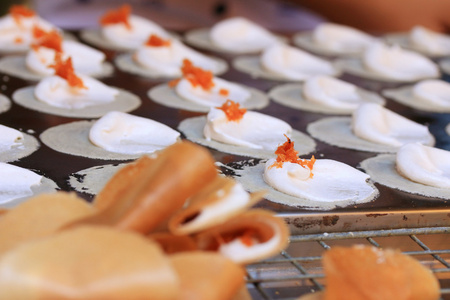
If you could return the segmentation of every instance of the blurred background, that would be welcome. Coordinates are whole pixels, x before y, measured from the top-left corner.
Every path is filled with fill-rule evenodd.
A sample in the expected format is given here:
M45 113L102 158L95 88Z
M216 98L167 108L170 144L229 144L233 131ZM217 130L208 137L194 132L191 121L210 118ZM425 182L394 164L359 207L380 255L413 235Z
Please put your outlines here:
M41 17L64 29L77 29L98 26L98 19L109 9L116 8L125 3L129 3L133 8L132 13L149 18L167 29L176 30L184 30L193 28L209 26L224 18L235 16L242 16L261 24L272 30L281 32L311 29L324 19L316 14L289 1L263 0L141 0L57 0L39 0L15 1L10 0L1 2L2 15L7 13L9 6L14 3L30 5Z
M134 7L132 13L148 18L170 30L186 31L193 28L207 27L227 17L238 16L245 17L273 31L283 33L289 33L311 29L324 20L352 26L376 35L391 32L407 31L417 24L435 31L450 33L450 18L447 13L450 9L450 0L322 0L171 0L12 0L3 0L0 5L2 14L6 13L9 6L14 3L26 4L36 11L44 18L64 29L73 29L90 28L98 26L98 19L109 9L116 8L123 4L127 3Z

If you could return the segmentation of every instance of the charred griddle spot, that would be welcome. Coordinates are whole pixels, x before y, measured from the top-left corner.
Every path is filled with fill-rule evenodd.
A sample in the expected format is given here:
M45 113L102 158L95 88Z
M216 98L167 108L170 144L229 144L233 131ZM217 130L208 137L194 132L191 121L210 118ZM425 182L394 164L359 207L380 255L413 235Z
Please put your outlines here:
M366 217L371 217L376 218L381 216L385 216L389 214L385 213L380 213L378 214L366 214Z
M332 226L336 225L339 219L339 216L335 215L333 216L324 216L323 219L323 225L326 226Z
M242 170L246 167L252 167L257 165L262 160L260 159L250 159L248 160L233 162L226 165L237 170Z
M308 229L312 227L319 226L322 224L322 220L306 220L302 218L295 218L292 223L296 228L303 229Z
M409 220L408 219L408 218L405 214L403 217L404 222L405 221Z
M242 170L246 167L252 167L258 165L261 161L261 159L251 159L247 160L228 163L220 167L220 171L221 171L223 175L236 177L240 177L241 176L234 171L238 170Z
M73 173L72 176L80 183L84 183L84 180L86 176L86 174L81 174Z
M222 175L236 177L240 177L240 175L237 175L234 169L226 165L222 165L221 167L220 165L220 174Z
M314 220L315 219L294 218L293 220L287 220L287 224L289 225L291 224L297 228L302 229L308 229L317 226L332 226L336 225L339 220L339 216L335 215L332 216L325 216L321 219L323 220L318 219Z
M346 231L351 229L352 227L353 229L353 224L352 222L344 222L342 229ZM355 222L354 223L355 223L359 222L357 221Z

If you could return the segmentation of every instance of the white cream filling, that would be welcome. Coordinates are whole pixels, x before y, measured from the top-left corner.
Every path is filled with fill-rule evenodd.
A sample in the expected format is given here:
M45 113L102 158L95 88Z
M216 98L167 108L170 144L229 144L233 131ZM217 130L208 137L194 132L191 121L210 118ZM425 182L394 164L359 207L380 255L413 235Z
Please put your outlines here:
M237 121L228 121L226 114L220 109L212 107L207 116L207 121L204 128L203 134L207 140L213 140L228 144L258 149L271 150L275 151L279 145L285 141L284 134L290 136L292 129L290 125L283 121L274 117L256 112L251 111L247 111L241 120Z
M233 212L245 207L249 203L250 199L250 195L245 191L241 184L236 182L235 184L227 194L222 190L217 191L218 196L219 200L204 207L198 212L200 213L196 218L191 221L180 226L180 230L184 232L192 232L197 231L204 228L213 222L215 218L220 218L225 215L231 214Z
M437 77L439 76L439 71L437 65L427 58L415 52L404 50L397 46L390 47L380 43L376 43L371 46L364 52L362 61L365 67L369 70L386 78L398 80L416 80L424 78Z
M396 157L396 168L401 175L412 181L431 186L448 189L450 188L450 151L440 149L422 145L417 143L411 143L403 146L398 150Z
M324 23L317 26L312 33L312 39L315 44L319 46L330 50L342 52L361 52L376 41L376 39L370 35L351 27L330 23Z
M219 71L220 65L217 61L201 53L196 51L177 40L171 38L170 45L157 47L151 46L143 45L137 49L133 56L134 60L141 66L147 69L152 70L159 74L174 77L182 75L181 69L184 59L189 59L195 66L215 73Z
M12 165L6 163L0 162L0 204L6 203L12 200L19 198L27 197L33 195L31 188L33 186L39 185L42 178L42 176L38 175L32 171Z
M378 104L372 103L363 103L353 112L351 125L353 133L359 138L376 143L397 147L399 147L406 143L417 142L425 144L429 144L434 140L427 127L410 120L394 112L389 110Z
M262 27L242 17L237 17L233 18L227 19L216 24L210 29L210 38L212 43L223 49L235 52L258 52L278 42L276 37L271 33Z
M101 30L103 37L110 42L122 48L130 49L136 49L142 45L148 38L152 34L158 35L163 38L169 37L169 35L162 27L150 20L135 15L131 15L128 21L132 28L128 28L122 23L104 25Z
M198 84L195 88L188 80L184 78L180 80L175 88L177 95L186 100L203 106L212 107L220 106L229 99L235 102L242 104L251 97L251 93L246 89L239 85L214 76L213 81L214 85L210 90L205 90ZM220 89L226 89L230 93L227 95L220 95Z
M318 57L296 48L282 44L278 44L264 50L261 56L261 65L267 70L273 73L292 80L305 80L311 76L320 75L334 75L338 72L331 63Z
M151 153L164 148L174 143L178 140L180 133L163 124L150 119L136 116L121 112L113 111L108 113L98 120L95 123L91 128L89 134L90 141L95 145L111 152L126 154L140 154Z
M303 95L306 101L314 102L327 107L334 108L338 108L354 110L363 102L357 91L357 87L354 85L338 79L328 76L315 76L306 80L303 86Z
M281 235L278 228L274 226L272 226L274 233L272 238L265 242L261 242L256 240L252 240L253 244L251 246L245 245L239 237L227 243L220 245L219 250L220 253L225 256L237 263L244 263L248 261L253 261L255 257L260 257L264 256L268 253L272 252L274 248L278 247L281 241Z
M16 23L13 17L8 14L1 18L0 19L0 49L11 49L9 50L18 49L23 50L28 49L31 43L35 41L33 34L33 27L36 26L46 31L54 30L56 27L41 18L37 16L28 17L24 17L20 18L20 25ZM21 42L17 42L18 38Z
M415 26L411 31L408 36L410 44L415 48L428 54L433 55L446 55L450 54L450 36L438 33L421 26Z
M446 108L450 107L450 85L448 82L441 80L435 80L431 79L429 80L425 80L416 84L412 88L412 93L414 98L419 99L423 101L428 102L431 104L438 105Z
M363 200L370 196L374 190L367 182L369 175L341 162L327 159L320 159L316 160L312 171L314 176L310 178L310 169L295 163L285 162L281 168L271 167L276 161L275 157L266 162L265 169L263 176L266 183L275 189L286 194L301 198L323 202L346 201L358 202L358 200Z
M15 129L2 125L0 125L0 152L9 150L11 149L15 146L20 145L24 138L23 134L19 131Z
M102 70L102 64L106 58L104 53L93 48L75 41L62 41L62 59L65 60L69 57L71 57L73 66L75 71L81 74L90 75L98 73ZM26 66L31 70L36 73L49 76L54 74L54 69L49 67L54 63L54 61L56 50L44 47L39 47L36 49L31 49L27 54L25 60Z
M117 89L108 86L97 80L84 75L77 74L82 80L87 89L81 88L71 88L66 80L58 76L54 76L46 77L37 84L34 93L37 100L44 102L52 106L69 109L78 109L90 106L105 104L114 101L119 92Z

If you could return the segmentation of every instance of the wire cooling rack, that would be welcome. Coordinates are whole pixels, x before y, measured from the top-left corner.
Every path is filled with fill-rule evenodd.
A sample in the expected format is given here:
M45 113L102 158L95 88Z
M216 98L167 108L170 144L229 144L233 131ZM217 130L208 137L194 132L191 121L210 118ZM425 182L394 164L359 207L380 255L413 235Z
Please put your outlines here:
M350 246L354 244L364 244L382 248L391 248L398 249L404 253L413 257L429 268L439 280L441 289L441 299L450 299L450 227L430 227L426 228L398 229L348 232L327 233L302 235L292 235L289 247L277 257L247 267L247 287L253 299L274 299L293 300L304 294L323 290L325 288L323 271L321 263L321 256L323 252L334 246Z

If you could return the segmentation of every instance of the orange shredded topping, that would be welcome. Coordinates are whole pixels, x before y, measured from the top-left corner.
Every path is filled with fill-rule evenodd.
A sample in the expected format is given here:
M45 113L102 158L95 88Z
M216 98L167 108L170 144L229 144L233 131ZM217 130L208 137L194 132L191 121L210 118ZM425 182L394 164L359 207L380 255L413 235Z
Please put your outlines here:
M20 24L21 22L21 18L27 18L35 16L35 12L29 8L23 5L12 5L9 10L9 14L12 16L16 23Z
M14 43L19 44L23 43L23 38L21 37L17 37L14 39Z
M35 39L37 39L41 38L47 34L47 31L46 31L40 27L36 25L34 25L32 29L32 34Z
M182 79L173 79L172 81L171 79L168 83L169 87L172 88L176 87L181 80Z
M49 32L47 32L43 31L43 33L39 31L39 35L43 34L42 35L38 42L31 45L32 48L36 50L40 47L44 47L55 50L57 52L62 52L62 38L60 34L59 34L57 30L53 30Z
M131 6L127 4L124 4L116 10L110 10L105 13L100 19L100 24L103 25L116 24L123 23L127 29L131 29L131 25L129 22L129 18L131 11Z
M224 244L228 243L238 238L240 242L246 246L249 247L253 246L258 239L258 234L256 230L252 228L251 228L246 229L241 231L225 233L224 235L216 234L213 235L215 241L217 245L217 247L219 247Z
M310 160L304 160L298 157L298 152L294 148L294 143L285 135L287 141L283 144L279 146L275 152L277 156L276 162L269 168L275 167L281 168L284 162L297 163L303 167L307 167L310 171L312 171L314 164L316 160L313 155ZM311 178L313 177L313 173L311 172L310 177Z
M229 90L223 88L219 90L219 94L222 96L226 96L225 97L229 95Z
M59 76L67 81L70 87L82 89L82 88L87 89L87 88L84 84L81 78L77 76L76 75L73 68L71 57L67 58L67 60L63 61L62 59L62 55L59 51L55 55L55 63L49 66L55 70L55 75Z
M154 47L167 47L171 45L171 41L169 40L165 40L158 36L159 35L151 34L145 44L146 45Z
M172 81L171 79L168 83L168 85L171 89L172 88L176 87L181 80L182 79L174 79Z
M255 240L256 234L255 230L254 230L249 229L245 231L240 238L240 240L245 246L250 247L254 245L255 244Z
M206 71L199 67L195 67L189 59L183 59L183 65L181 69L183 76L195 87L199 85L205 90L210 90L214 85L213 79L213 75L211 71Z
M236 121L236 122L242 119L247 110L244 108L240 108L240 104L230 100L228 100L220 107L217 108L220 109L226 114L228 121Z

